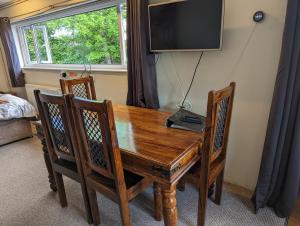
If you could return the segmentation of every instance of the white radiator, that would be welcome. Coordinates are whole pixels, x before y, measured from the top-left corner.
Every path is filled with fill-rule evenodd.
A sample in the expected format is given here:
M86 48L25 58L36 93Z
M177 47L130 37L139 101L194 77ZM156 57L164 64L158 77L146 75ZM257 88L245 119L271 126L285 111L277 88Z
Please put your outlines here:
M39 89L37 90L41 90L41 92L43 92L53 94L61 94L61 89L58 87L53 86L49 86L34 84L26 84L25 86L27 97L30 103L32 103L36 108L36 104L34 94L34 90Z

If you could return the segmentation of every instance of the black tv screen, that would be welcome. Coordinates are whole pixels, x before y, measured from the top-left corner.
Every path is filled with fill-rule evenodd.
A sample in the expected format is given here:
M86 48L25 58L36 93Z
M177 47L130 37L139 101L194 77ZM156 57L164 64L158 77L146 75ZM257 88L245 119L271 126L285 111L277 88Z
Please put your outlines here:
M185 1L176 1L172 2L149 5L150 50L153 52L168 51L219 50L221 49L223 24L223 0L187 0Z

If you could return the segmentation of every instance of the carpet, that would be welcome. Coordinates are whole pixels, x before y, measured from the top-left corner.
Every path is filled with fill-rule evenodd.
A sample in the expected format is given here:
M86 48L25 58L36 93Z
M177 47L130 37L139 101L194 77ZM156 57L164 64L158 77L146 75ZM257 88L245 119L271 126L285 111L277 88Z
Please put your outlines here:
M0 148L0 179L1 183L0 190L0 226L27 226L66 225L88 225L85 219L84 207L79 184L65 177L65 186L68 203L68 207L63 209L60 206L57 194L50 191L48 182L47 173L40 144L38 138L33 138L14 143ZM285 220L277 217L271 210L266 208L259 211L256 216L253 212L251 201L233 194L225 191L223 197L221 206L218 206L209 200L208 205L206 223L207 226L239 226L244 225L271 226L284 226ZM159 222L155 221L153 217L153 202L152 189L150 188L135 199L130 205L131 217L132 225L141 226L158 226L163 225L163 221ZM197 205L198 195L196 189L188 185L185 192L177 192L178 220L178 226L189 226L196 225L197 219ZM98 199L101 221L103 226L114 226L121 225L119 210L118 205L109 200L98 193Z

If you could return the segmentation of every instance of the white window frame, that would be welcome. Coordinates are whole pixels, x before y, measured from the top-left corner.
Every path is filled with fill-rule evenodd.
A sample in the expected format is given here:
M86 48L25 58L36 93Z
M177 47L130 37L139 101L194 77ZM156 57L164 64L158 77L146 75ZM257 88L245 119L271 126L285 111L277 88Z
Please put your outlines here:
M26 27L22 27L20 30L20 35L23 42L23 46L25 47L23 51L25 56L23 57L26 59L24 59L27 65L38 64L52 64L52 59L51 50L49 45L49 41L47 33L47 27L45 26L38 26L33 25ZM40 53L39 49L40 49L37 39L37 33L36 35L37 30L42 30L45 44L47 57L48 60L46 61L41 60ZM29 50L28 41L26 37L25 32L27 30L31 30L32 32L34 44L35 51L36 61L32 61L30 58Z
M50 20L52 20L75 15L103 9L115 6L117 6L119 31L120 42L120 48L121 64L117 65L93 64L89 66L92 71L110 71L127 72L127 63L125 45L125 39L124 26L120 9L120 5L126 1L124 0L103 0L101 1L98 0L94 1L90 1L73 6L47 13L38 16L34 16L28 19L17 21L12 23L12 27L16 36L15 38L17 42L20 46L19 57L21 58L21 62L23 62L23 68L27 69L70 70L85 70L86 66L82 64L52 64L51 51L46 31L46 27L42 28L42 25L36 29L43 29L44 39L46 47L48 59L47 61L41 61L38 53L36 54L37 60L36 62L31 62L28 49L28 45L26 39L23 29L35 27L33 30L33 35L35 40L36 31L35 33L36 28L33 24ZM38 50L38 46L35 46L35 50L39 52Z

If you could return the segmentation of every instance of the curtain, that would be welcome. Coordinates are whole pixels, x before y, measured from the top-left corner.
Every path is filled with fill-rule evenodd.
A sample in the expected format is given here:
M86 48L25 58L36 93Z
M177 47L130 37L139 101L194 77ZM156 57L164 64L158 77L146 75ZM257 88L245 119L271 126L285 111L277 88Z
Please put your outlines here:
M288 0L287 10L280 62L275 87L267 131L260 170L259 176L255 192L252 199L257 210L262 207L269 206L273 208L279 217L288 217L291 213L295 205L300 194L300 0Z
M10 77L11 83L13 87L23 87L25 84L24 75L21 69L19 60L14 40L9 18L5 17L0 17L0 35L4 51L6 57L8 72Z
M148 31L148 0L127 0L127 44L128 66L128 85L127 104L130 105L149 108L159 108L159 103L158 99L157 86L156 71L155 58L154 54L151 54L149 50Z

